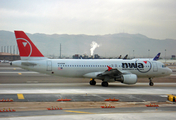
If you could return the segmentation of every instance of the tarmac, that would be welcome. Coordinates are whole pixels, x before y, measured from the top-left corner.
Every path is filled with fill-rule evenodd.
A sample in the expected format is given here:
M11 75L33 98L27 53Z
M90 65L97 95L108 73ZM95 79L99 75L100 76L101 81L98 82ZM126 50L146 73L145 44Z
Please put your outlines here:
M0 102L0 110L5 109L11 108L16 110L16 112L0 112L0 119L4 120L9 119L15 120L18 119L84 119L123 119L121 120L130 119L137 119L135 120L148 119L162 120L169 119L175 119L176 109L176 104L167 101L167 94L176 94L176 76L174 70L172 75L167 77L152 79L155 85L151 87L148 84L148 79L139 79L138 83L134 85L127 85L116 82L114 83L110 83L108 87L101 87L101 81L97 81L97 85L93 86L89 85L89 79L83 78L67 78L54 76L50 76L45 74L41 74L36 72L24 70L17 67L13 67L6 63L0 63L0 99L8 99L12 98L14 102ZM47 110L46 108L50 107L55 106L62 107L63 110ZM107 102L103 100L110 98L120 99L118 102ZM159 105L161 107L147 107L144 105L154 103ZM57 102L57 99L65 99L63 98L71 99L71 101L65 102ZM108 105L115 106L115 108L101 108L102 105Z

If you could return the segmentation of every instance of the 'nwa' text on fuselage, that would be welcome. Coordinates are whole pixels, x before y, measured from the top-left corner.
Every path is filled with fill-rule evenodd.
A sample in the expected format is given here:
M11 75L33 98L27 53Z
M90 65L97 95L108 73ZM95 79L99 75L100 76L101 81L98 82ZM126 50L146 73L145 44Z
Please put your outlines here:
M141 63L122 63L122 68L144 68L144 65Z

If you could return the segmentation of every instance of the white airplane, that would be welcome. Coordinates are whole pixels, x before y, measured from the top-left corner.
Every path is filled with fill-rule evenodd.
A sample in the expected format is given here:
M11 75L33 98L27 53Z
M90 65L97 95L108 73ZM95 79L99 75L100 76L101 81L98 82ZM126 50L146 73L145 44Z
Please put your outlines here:
M113 82L118 81L125 84L134 84L137 82L137 78L141 77L148 78L149 78L149 86L153 86L152 78L166 76L171 74L172 70L167 67L162 63L157 61L149 60L134 60L112 59L49 59L43 56L43 55L23 31L15 31L16 40L18 45L21 60L15 61L12 62L11 65L16 66L18 66L25 69L35 71L52 75L55 75L68 77L72 77L91 78L90 85L95 85L96 83L95 79L103 80L102 81L102 86L108 87L108 82Z

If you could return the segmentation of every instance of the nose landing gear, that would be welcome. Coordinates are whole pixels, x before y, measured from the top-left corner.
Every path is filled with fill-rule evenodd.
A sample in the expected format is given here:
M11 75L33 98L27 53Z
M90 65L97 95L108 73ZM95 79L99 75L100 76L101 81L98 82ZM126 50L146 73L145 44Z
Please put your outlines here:
M152 86L155 84L152 82L152 78L149 78L149 85Z
M89 81L90 85L96 85L96 81L94 79L90 79L90 83Z

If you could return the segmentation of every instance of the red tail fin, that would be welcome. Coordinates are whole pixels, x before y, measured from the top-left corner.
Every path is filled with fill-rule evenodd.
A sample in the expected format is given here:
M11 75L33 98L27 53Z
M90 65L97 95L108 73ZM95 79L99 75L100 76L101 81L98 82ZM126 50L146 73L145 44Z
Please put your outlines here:
M44 57L43 55L33 43L23 31L14 31L15 33L17 44L19 49L20 57Z

